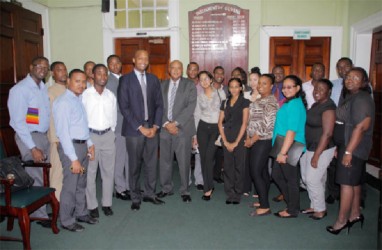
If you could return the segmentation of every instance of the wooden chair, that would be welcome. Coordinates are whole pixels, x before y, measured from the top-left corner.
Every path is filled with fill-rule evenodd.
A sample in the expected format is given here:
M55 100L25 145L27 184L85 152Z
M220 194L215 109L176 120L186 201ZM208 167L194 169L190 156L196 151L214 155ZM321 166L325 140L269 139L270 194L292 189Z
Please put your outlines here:
M11 241L22 241L23 243L24 249L31 249L30 238L30 221L37 220L48 220L43 218L33 218L28 215L49 202L52 208L52 220L51 227L54 234L58 234L57 221L59 208L59 204L55 196L55 188L49 188L49 169L52 165L49 163L28 163L27 167L43 167L44 187L39 187L35 186L12 192L11 188L14 183L14 179L10 178L0 179L1 184L5 186L5 192L0 195L0 216L8 217L7 226L7 230L9 231L13 230L14 218L18 218L20 228L22 235L22 239L23 240L11 237L0 236L0 240Z

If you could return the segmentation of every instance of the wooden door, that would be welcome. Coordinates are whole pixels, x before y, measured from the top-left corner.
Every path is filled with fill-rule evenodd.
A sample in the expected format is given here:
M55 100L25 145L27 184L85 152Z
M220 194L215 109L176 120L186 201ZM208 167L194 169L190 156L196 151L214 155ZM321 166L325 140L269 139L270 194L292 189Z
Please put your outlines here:
M275 65L280 65L284 67L286 75L290 74L294 74L300 77L303 82L310 80L310 75L313 63L323 63L325 66L325 77L329 78L330 58L330 47L331 37L313 37L309 40L294 40L293 37L270 37L270 58L269 73Z
M132 71L134 67L132 60L136 51L140 49L144 49L148 51L149 55L149 67L147 71L157 76L161 80L168 79L168 65L170 58L170 37L150 37L148 38L119 38L115 40L115 53L121 57L122 65L122 73L124 74L128 73Z
M10 88L16 83L24 78L29 72L29 65L34 57L43 55L43 42L42 38L43 34L41 16L14 4L1 2L0 7L0 48L1 53L0 62L0 131L5 143L4 147L7 155L15 155L19 154L13 138L14 132L9 125L9 115L7 106L7 102Z
M373 33L372 42L371 58L370 69L370 81L373 87L373 94L375 105L375 119L373 137L373 147L368 162L378 167L382 166L381 165L382 151L382 145L381 141L382 139L381 135L382 131L382 78L382 26Z

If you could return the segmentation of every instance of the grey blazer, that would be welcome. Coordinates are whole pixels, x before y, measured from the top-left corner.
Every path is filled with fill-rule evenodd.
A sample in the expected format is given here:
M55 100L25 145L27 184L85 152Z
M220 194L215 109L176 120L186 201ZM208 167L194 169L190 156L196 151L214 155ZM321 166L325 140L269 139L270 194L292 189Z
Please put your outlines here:
M179 132L178 136L192 136L196 134L196 130L194 120L194 111L196 106L197 96L197 92L194 84L191 80L181 77L177 90L174 103L173 112L173 121L176 121L178 124ZM163 124L168 121L168 96L170 80L166 80L161 83L164 108L162 123ZM172 136L164 129L162 129L160 136L165 138Z

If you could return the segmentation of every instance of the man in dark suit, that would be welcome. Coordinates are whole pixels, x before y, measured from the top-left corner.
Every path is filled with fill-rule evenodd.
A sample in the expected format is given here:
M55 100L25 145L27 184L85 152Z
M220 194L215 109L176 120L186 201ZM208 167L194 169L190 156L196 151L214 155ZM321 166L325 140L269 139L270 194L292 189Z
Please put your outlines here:
M191 144L192 136L196 134L196 130L194 120L194 112L196 105L197 96L195 84L190 80L182 77L183 71L183 66L180 61L176 60L170 63L169 68L170 79L162 82L162 93L164 106L162 130L160 134L160 180L162 191L156 195L161 198L173 194L172 169L174 152L178 163L181 181L180 194L184 202L191 202L191 198L189 190L189 178L191 150Z
M163 108L163 102L160 83L157 77L146 72L149 62L149 56L147 51L141 50L137 50L132 60L134 64L134 70L128 74L121 77L117 93L120 110L124 118L122 126L122 135L126 137L126 146L129 157L129 184L132 203L131 210L139 210L141 201L140 183L139 179L142 165L144 168L144 186L143 201L152 203L157 205L165 203L155 196L155 191L157 172L157 163L158 159L157 152L159 139L157 133L162 124Z

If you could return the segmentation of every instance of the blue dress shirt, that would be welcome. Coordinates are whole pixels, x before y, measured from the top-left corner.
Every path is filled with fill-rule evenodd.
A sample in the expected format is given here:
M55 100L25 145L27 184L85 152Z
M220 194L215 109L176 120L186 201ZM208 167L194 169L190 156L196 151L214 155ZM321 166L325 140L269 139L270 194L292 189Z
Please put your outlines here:
M10 89L8 101L8 106L10 117L10 125L15 131L25 145L30 149L36 146L30 133L35 131L45 133L49 129L50 115L50 104L47 89L42 81L37 85L30 74Z
M88 147L93 145L92 141L90 140L88 122L86 112L84 107L82 103L81 97L76 96L73 92L67 89L64 93L55 100L53 104L53 115L56 132L64 151L71 161L74 161L78 159L77 155L76 155L72 140L74 139L79 140L87 140Z
M331 98L335 103L337 107L339 102L339 101L343 86L343 79L341 78L339 78L335 80L332 80L333 85L331 94Z

